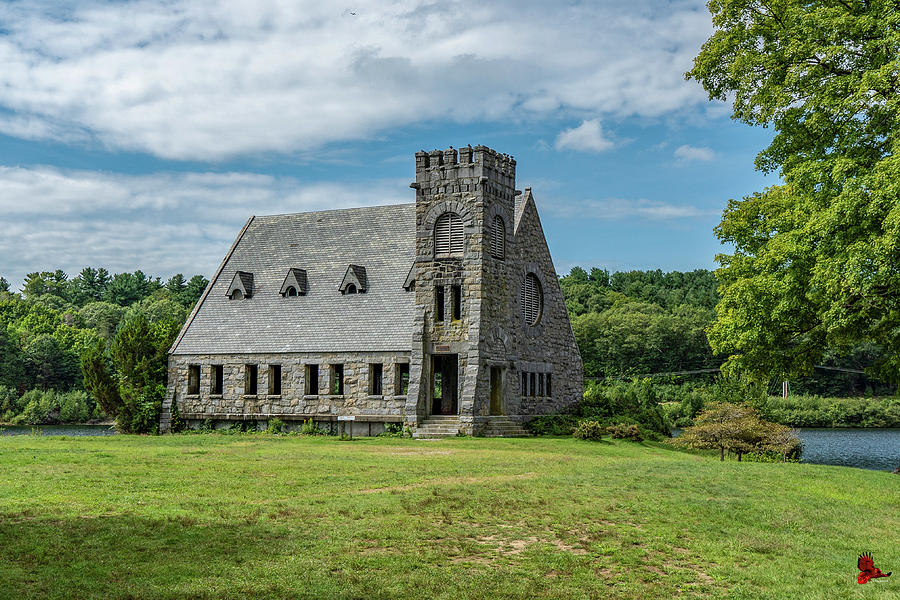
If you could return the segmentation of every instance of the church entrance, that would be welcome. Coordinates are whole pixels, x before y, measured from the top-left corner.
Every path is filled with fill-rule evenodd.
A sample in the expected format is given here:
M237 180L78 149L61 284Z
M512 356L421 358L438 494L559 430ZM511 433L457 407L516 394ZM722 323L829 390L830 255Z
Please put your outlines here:
M450 355L432 355L432 402L431 413L435 415L458 415L458 355L452 354Z
M502 403L503 389L502 391L503 370L499 367L490 367L490 415L495 416L503 414Z

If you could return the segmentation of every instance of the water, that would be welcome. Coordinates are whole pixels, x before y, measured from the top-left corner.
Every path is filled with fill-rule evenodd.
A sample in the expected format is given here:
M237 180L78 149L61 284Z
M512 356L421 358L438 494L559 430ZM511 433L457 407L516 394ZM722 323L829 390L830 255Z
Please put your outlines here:
M799 430L799 436L803 442L803 452L800 461L806 463L845 466L867 469L892 471L900 465L900 428L804 428ZM672 429L673 438L681 434L681 429Z
M856 467L866 469L891 471L900 466L900 428L871 429L853 428L805 428L800 430L799 437L804 441L802 462Z
M97 425L75 424L74 425L8 426L0 426L0 435L25 435L40 431L40 435L49 436L103 436L116 434L115 429L110 425Z

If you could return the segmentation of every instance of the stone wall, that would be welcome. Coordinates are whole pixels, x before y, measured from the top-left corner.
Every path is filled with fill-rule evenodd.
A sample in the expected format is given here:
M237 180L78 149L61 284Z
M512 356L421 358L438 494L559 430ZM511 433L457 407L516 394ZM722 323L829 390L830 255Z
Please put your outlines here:
M171 355L169 361L169 381L166 403L176 402L180 416L191 423L206 420L264 420L275 417L285 420L300 420L309 418L324 422L336 420L338 415L353 415L361 422L404 422L407 397L399 388L397 364L409 364L409 355L394 352L376 353L347 353L285 353L218 355L207 354L191 355ZM370 364L382 364L382 395L372 395L369 388ZM269 394L269 365L281 365L282 394ZM344 394L331 394L332 374L331 365L343 364ZM245 394L246 365L258 365L257 394ZM318 365L318 395L307 394L307 365ZM199 394L188 394L189 369L193 365L200 365ZM223 365L223 394L212 394L213 365ZM161 430L168 430L167 423L161 423Z

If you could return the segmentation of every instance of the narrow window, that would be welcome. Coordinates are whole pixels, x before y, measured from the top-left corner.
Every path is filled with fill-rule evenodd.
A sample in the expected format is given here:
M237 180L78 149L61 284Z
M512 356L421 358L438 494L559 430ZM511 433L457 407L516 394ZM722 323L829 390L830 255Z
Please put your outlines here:
M407 395L409 382L409 363L398 363L395 367L396 371L395 388L394 395Z
M505 247L506 229L504 221L499 215L495 215L492 222L490 238L490 251L493 258L504 260L505 254Z
M210 393L214 395L223 395L223 365L213 365L211 369L211 384Z
M520 301L523 316L527 324L533 326L538 324L541 320L543 305L543 295L540 282L534 273L528 273L521 284Z
M551 379L551 373L547 373L546 376L546 384L545 382L546 390L546 396L552 396Z
M527 384L528 376L527 372L520 372L521 384L521 396L527 396Z
M188 388L187 393L190 395L199 395L200 379L200 365L190 365L188 371Z
M540 373L539 375L538 373L538 396L543 396L545 395L544 390L544 382L545 384L544 376L545 378L544 373Z
M374 363L369 365L369 394L378 396L383 395L383 365L379 363Z
M318 365L312 364L308 364L305 368L306 392L307 395L315 395L319 394L319 369Z
M436 321L441 322L445 320L444 310L445 296L445 291L444 286L435 286L435 297Z
M530 396L534 396L535 395L536 387L536 373L531 372L530 375L529 388Z
M253 364L247 364L245 367L245 395L256 395L258 392L257 385L258 387L258 366Z
M457 285L451 286L451 290L452 320L461 320L461 286Z
M282 389L281 365L269 365L268 394L271 395L281 395Z
M333 364L331 367L331 393L334 395L344 395L344 364Z

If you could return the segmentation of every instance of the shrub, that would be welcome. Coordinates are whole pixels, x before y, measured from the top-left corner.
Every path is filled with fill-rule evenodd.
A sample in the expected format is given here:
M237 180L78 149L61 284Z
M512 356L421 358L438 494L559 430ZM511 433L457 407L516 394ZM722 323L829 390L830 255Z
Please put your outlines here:
M617 424L607 427L606 429L613 439L628 439L632 441L640 442L644 440L639 428L636 424L625 425L627 424Z
M323 429L314 423L313 419L311 418L304 420L298 432L302 435L327 435L330 433Z
M270 418L267 423L267 433L272 434L281 434L283 429L284 423L281 419L275 418Z
M404 437L404 429L401 423L385 423L385 428L381 433L377 434L377 437Z
M58 394L59 418L60 422L67 423L82 423L88 421L91 417L94 406L93 402L89 395L85 392L76 390L61 394Z
M586 419L579 422L573 434L575 438L584 440L597 441L601 440L603 434L605 429L602 424L597 421L589 420Z
M574 415L561 414L555 415L547 415L534 418L524 424L524 429L534 435L546 435L567 436L572 435L578 423L578 417Z

